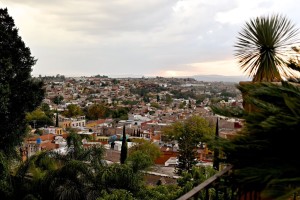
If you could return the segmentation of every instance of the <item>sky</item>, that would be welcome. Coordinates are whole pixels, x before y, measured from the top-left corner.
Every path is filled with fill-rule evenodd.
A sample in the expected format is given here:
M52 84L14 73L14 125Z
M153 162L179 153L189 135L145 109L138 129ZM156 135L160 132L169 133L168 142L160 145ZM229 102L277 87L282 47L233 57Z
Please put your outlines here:
M96 75L121 76L163 76L168 77L200 75L245 75L240 69L237 62L234 58L234 45L239 32L247 21L258 16L274 14L282 14L295 23L296 27L300 27L300 15L298 1L294 0L184 0L1 0L0 5L1 9L7 7L9 13L14 19L16 25L19 29L19 34L30 49L33 56L38 60L32 71L33 76L43 75L88 76Z

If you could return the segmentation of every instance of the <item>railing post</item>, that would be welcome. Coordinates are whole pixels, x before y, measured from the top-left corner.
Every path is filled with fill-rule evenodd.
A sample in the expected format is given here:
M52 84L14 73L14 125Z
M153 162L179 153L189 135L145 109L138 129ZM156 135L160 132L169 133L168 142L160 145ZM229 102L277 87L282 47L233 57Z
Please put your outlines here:
M216 181L215 189L216 197L215 199L218 200L219 198L219 194L218 190L220 182L220 178L219 177Z
M199 192L194 195L194 200L198 200L199 196Z
M209 200L209 187L206 187L205 190L205 200Z
M220 177L221 177L225 174L229 172L232 168L232 166L227 166L226 168L214 175L197 186L195 187L191 190L177 199L178 200L185 200L189 199L193 197L196 197L196 195L199 197L201 191L205 190L205 199L208 200L209 200L210 197L209 192L209 188L212 186L210 185L216 181L220 181ZM219 198L218 193L218 184L217 186L217 191L216 189L217 194L217 198Z

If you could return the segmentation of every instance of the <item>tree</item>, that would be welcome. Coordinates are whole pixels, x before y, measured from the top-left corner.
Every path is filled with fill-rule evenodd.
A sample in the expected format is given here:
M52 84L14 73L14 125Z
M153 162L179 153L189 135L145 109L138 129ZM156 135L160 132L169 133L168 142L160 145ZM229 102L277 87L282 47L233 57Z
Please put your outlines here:
M127 120L128 119L128 115L129 109L127 108L120 107L119 109L118 107L114 110L112 110L112 118L124 120Z
M135 151L135 152L130 153L127 159L126 158L126 163L132 167L134 173L138 172L138 171L147 169L149 167L154 164L154 163L150 155L144 153L139 151Z
M204 167L206 166L197 167L193 166L190 172L183 172L182 175L178 180L177 178L177 182L180 187L183 187L183 190L186 191L185 193L198 185L202 183L209 178L215 174L216 174L216 170L211 167L208 166Z
M126 133L124 132L126 132L125 129L125 124L123 127L123 131L122 144L121 148L120 161L121 164L124 164L127 157L128 150L127 143Z
M166 94L166 101L165 99L166 103L167 104L171 104L173 100L170 94Z
M49 114L46 114L51 112L49 104L45 103L42 103L40 107L43 112L45 112L46 116L47 115Z
M156 108L157 109L161 109L160 105L158 104L160 103L153 102L149 104L151 105L149 106Z
M179 153L177 169L180 175L183 171L190 171L196 163L197 152L196 150L200 143L201 142L205 142L213 139L214 133L213 129L205 119L198 116L193 116L182 122L177 122L168 127L163 130L163 134L170 140L177 140L179 148Z
M110 112L109 113L109 108L107 107L103 104L94 104L90 106L89 105L87 112L87 116L89 119L96 120L101 118L105 118L109 116Z
M67 111L66 109L63 113L66 117L70 118L71 117L76 117L84 114L83 113L83 112L79 106L74 104L71 104L67 106Z
M226 161L234 165L234 177L241 190L245 192L258 191L272 199L288 199L296 192L300 192L300 164L299 157L294 153L298 151L299 143L297 139L299 134L300 124L300 91L299 87L283 81L281 85L278 84L264 83L244 85L238 87L243 92L247 92L248 96L244 99L247 103L255 106L257 112L250 112L245 109L241 116L245 121L243 129L237 136L223 145L223 150L226 156Z
M219 149L220 148L216 147L214 149L214 154L213 165L214 169L219 170ZM216 127L215 136L216 143L218 141L219 137L219 121L217 117Z
M46 125L50 126L53 125L53 120L46 115L40 108L37 108L37 109L31 112L26 114L26 119L27 123L28 123L35 126L36 128L43 127Z
M132 194L128 191L123 189L116 189L118 190L113 190L111 194L105 193L101 196L103 197L101 197L96 200L134 200L134 198Z
M67 145L68 147L68 151L71 156L71 157L76 159L80 153L84 150L82 141L86 136L89 140L89 135L81 135L76 133L74 129L70 129L68 136L66 139Z
M161 153L159 147L156 145L146 140L142 139L136 139L132 142L137 143L134 146L129 149L129 154L128 158L126 162L131 164L134 171L144 170L154 164L155 160L160 157Z
M58 95L54 97L52 101L54 102L52 103L56 103L54 104L59 105L64 99L64 97L60 95Z
M268 16L258 17L247 22L243 30L239 33L238 40L235 46L236 50L235 56L239 60L240 66L249 76L253 77L253 82L272 81L282 81L281 73L285 76L292 76L291 69L286 65L288 57L286 56L293 43L298 42L296 37L298 32L294 25L285 17L278 15Z
M26 112L31 112L40 104L44 96L43 83L36 79L32 78L31 73L32 68L36 62L29 49L18 34L18 30L15 26L13 18L8 13L7 9L0 9L0 67L0 119L1 123L0 130L0 151L4 151L6 153L13 151L15 146L20 144L23 140L23 138L26 134L26 122L25 118Z
M158 145L155 145L155 144L143 139L135 139L133 142L137 143L129 149L129 157L132 153L137 152L143 153L150 156L151 161L153 162L158 158L160 157L161 153Z
M15 189L14 194L15 197L9 199L24 199L24 197L33 197L37 199L95 199L101 196L101 191L106 180L103 183L100 177L102 176L103 170L106 166L103 162L104 147L100 146L94 146L87 148L83 148L81 141L82 139L81 135L71 132L67 139L69 149L66 154L59 154L52 151L43 151L32 156L27 160L21 164L16 173L13 184ZM25 177L30 173L31 178L29 179Z

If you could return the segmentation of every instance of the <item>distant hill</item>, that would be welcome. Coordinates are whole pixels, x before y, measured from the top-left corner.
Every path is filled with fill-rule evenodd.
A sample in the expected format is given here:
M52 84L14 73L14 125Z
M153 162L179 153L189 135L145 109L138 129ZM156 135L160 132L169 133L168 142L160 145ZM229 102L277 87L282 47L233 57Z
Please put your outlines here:
M231 76L215 75L195 75L190 77L193 78L199 81L210 82L235 82L246 81L250 81L251 79L247 77L243 76Z

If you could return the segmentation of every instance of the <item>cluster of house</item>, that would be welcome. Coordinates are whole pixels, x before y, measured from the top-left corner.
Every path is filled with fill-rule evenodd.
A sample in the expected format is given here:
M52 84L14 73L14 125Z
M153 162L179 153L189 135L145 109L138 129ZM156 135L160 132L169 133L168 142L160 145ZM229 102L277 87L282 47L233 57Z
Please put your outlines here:
M82 107L88 106L97 103L103 103L124 106L126 102L136 102L130 107L134 109L134 113L140 111L144 111L148 112L152 110L154 115L156 112L157 108L153 107L149 109L149 105L152 103L158 103L160 107L173 109L180 107L180 103L185 105L181 108L190 109L196 106L196 98L190 98L187 99L174 97L171 91L176 91L183 94L192 93L196 96L198 95L206 97L205 99L201 100L202 105L210 105L210 100L214 97L222 97L224 90L228 93L234 94L238 93L233 83L213 82L212 83L199 81L192 79L168 78L129 78L115 79L107 78L85 77L76 77L72 78L67 78L63 81L46 80L45 83L46 96L44 102L49 104L50 106L63 110L70 104L76 104ZM53 104L51 100L57 96L63 96L63 102L59 105ZM228 103L241 103L242 98L241 97L233 98L229 97ZM147 91L147 95L149 99L148 103L143 102L144 92ZM172 103L166 103L165 101L168 95L172 97Z
M66 130L69 128L76 130L77 134L83 134L91 136L89 140L83 139L83 145L86 147L93 145L103 145L107 150L105 159L112 162L118 162L121 149L121 139L123 132L123 126L125 125L125 129L128 140L128 147L134 144L131 141L135 138L142 138L158 145L162 153L160 158L156 160L156 164L164 165L166 166L175 164L169 161L173 157L177 157L178 151L178 145L164 142L162 136L161 132L164 127L170 125L170 123L162 123L157 120L148 119L140 115L131 115L130 119L126 120L120 120L117 124L111 119L103 119L86 122L83 116L76 118L65 118L60 115L59 127L52 127L40 128L42 135L38 136L36 135L27 139L24 143L22 153L25 159L42 150L51 150L62 154L66 154L68 150L66 140L67 135ZM231 137L241 126L241 122L222 118L219 120L220 134L221 137ZM212 154L207 148L199 149L198 151L199 155L199 160L208 161L212 160ZM216 117L212 115L206 115L205 118L213 123L216 123ZM188 113L180 118L179 120L184 120L195 113ZM208 110L207 113L211 113Z
M129 141L134 138L143 138L156 144L161 148L162 155L155 163L167 166L177 154L178 145L165 143L162 139L161 132L162 128L180 120L184 120L193 115L198 115L203 117L212 123L216 123L216 118L207 106L211 100L208 98L203 99L200 103L192 98L174 98L170 91L175 89L181 92L188 92L192 90L194 93L205 94L216 93L226 89L231 92L235 90L234 86L223 84L225 83L209 83L199 82L192 79L168 79L159 77L151 79L116 79L89 77L69 78L62 82L48 81L45 86L46 96L44 102L49 104L52 109L57 109L64 110L68 104L75 104L84 107L100 102L108 104L116 104L120 106L130 106L123 103L126 101L133 101L137 103L131 104L127 120L102 119L91 121L87 121L84 116L73 118L67 118L61 115L58 118L58 127L48 127L40 128L42 135L30 137L24 142L24 146L20 149L25 159L44 149L58 152L63 154L67 152L66 131L69 128L73 128L79 134L89 134L91 139L82 141L84 146L97 145L103 145L107 148L106 159L113 162L118 162L121 145L119 141L121 137L124 124ZM231 119L221 118L219 121L220 137L231 137L241 126L241 122ZM141 95L132 92L133 89L147 88L149 98L148 102L143 101ZM211 157L211 152L207 149L199 149L199 159L208 161ZM229 104L237 106L241 106L241 101L231 98L226 101L222 101L221 104ZM56 105L50 100L59 95L62 96L64 100L62 104ZM172 98L172 102L165 102L168 95ZM110 145L114 140L114 146Z

